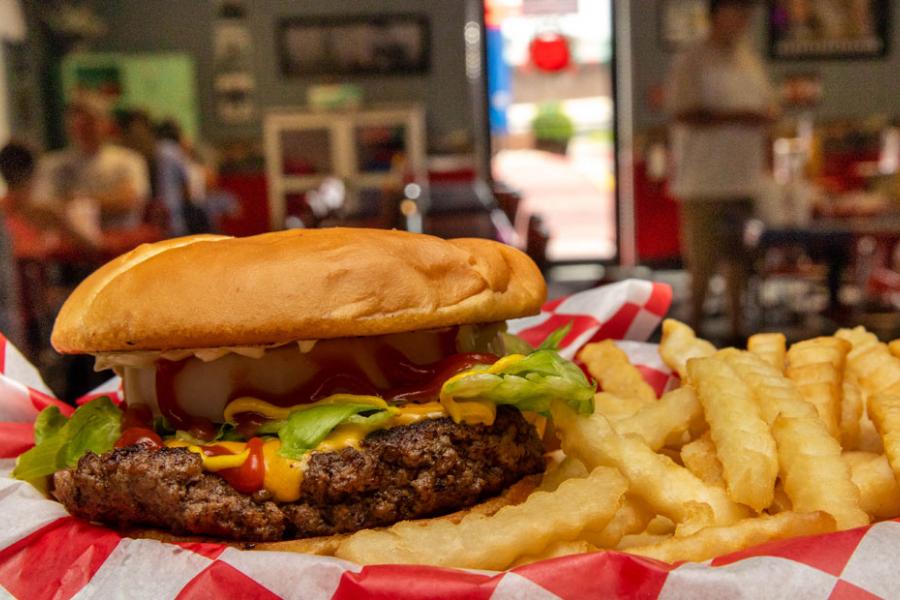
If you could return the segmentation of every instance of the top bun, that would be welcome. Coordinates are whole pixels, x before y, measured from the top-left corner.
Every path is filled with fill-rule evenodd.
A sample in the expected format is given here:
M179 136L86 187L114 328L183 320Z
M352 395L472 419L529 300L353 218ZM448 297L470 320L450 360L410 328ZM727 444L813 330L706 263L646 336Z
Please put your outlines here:
M546 296L546 285L536 265L524 253L500 243L481 239L444 240L427 235L385 230L333 228L313 230L290 230L244 238L210 235L196 235L143 245L107 263L78 286L61 309L52 332L52 345L62 353L88 353L268 345L294 341L378 335L503 320L537 313Z

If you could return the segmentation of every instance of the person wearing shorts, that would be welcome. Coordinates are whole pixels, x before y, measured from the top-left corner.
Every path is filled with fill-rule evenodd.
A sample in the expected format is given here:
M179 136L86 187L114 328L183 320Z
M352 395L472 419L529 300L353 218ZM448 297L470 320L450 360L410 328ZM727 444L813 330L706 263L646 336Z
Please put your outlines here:
M758 53L750 46L746 34L755 3L749 0L711 0L710 5L710 31L707 39L679 55L672 65L666 92L667 107L672 119L670 132L673 160L672 191L680 202L684 258L691 276L691 323L696 330L702 329L704 305L710 280L720 262L725 263L732 334L736 338L742 334L742 299L749 270L749 259L743 247L743 224L753 215L753 206L768 163L768 128L776 111L773 91Z

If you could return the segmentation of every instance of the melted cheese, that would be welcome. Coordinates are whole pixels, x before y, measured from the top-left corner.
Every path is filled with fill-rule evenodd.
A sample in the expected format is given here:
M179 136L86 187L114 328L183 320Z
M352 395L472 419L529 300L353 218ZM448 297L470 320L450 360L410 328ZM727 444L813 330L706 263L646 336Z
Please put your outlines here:
M279 452L281 444L280 440L275 439L266 442L263 446L263 451L265 467L264 488L272 494L274 500L281 502L289 502L296 501L300 496L300 489L306 464L305 460L297 461L281 456Z
M468 423L476 423L492 425L496 417L496 406L493 402L482 400L457 401L445 391L449 385L465 377L478 373L496 374L525 358L523 354L514 354L503 357L488 367L474 367L451 377L442 385L440 396L440 402L454 421L458 423L464 421Z
M315 406L326 404L359 404L370 405L374 408L381 409L389 408L387 402L376 396L345 394L334 394L314 403L299 404L286 407L281 407L253 397L246 396L237 398L229 403L224 410L225 423L235 424L234 415L242 413L255 413L271 420L285 420L293 412L305 410Z
M524 355L511 355L501 359L489 367L478 367L462 372L447 380L442 387L440 402L391 406L380 397L345 394L335 394L315 403L281 407L250 396L240 397L229 403L224 410L225 421L233 424L235 415L242 413L255 413L271 420L285 420L293 411L306 410L316 405L349 403L370 405L375 409L388 409L393 417L374 426L347 424L338 426L313 450L300 461L280 456L281 441L277 439L269 439L263 446L265 468L264 487L279 502L290 502L299 499L304 470L311 453L337 451L349 447L358 448L365 437L376 429L407 425L421 420L449 415L454 421L472 424L492 424L496 416L496 404L485 400L473 400L458 402L443 391L447 385L471 374L480 373L494 374L523 359ZM200 456L205 470L213 472L241 466L249 457L249 450L245 442L215 442L234 453L230 455L206 456L199 446L179 440L169 440L164 445L171 447L184 447Z
M263 445L264 468L265 470L263 488L272 494L273 499L280 502L291 502L299 499L306 461L293 460L279 455L281 444L279 439L269 439ZM206 456L200 447L181 440L169 440L164 443L168 447L183 447L200 456L205 471L216 472L224 469L240 467L249 457L249 450L245 442L214 442L213 445L224 447L235 454L216 456Z
M245 442L228 442L224 441L216 442L211 445L222 446L234 454L227 455L209 456L203 452L202 447L182 440L170 440L165 442L166 447L181 447L186 448L191 452L199 455L201 459L204 470L215 472L227 469L240 467L249 457L250 452Z
M351 447L358 448L361 442L366 436L377 428L367 427L357 424L346 424L337 427L315 448L314 452L324 452L337 451L347 447Z

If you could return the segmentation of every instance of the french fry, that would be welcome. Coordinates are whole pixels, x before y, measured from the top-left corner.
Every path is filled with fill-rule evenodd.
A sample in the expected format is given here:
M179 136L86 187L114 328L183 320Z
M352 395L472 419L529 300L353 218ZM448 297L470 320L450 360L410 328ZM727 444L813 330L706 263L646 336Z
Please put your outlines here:
M612 424L619 435L635 434L642 438L653 450L658 451L665 445L678 443L682 437L692 426L696 427L703 419L702 409L693 390L688 387L682 387L664 394L660 400L646 406L631 416Z
M725 349L719 353L753 392L771 429L776 444L780 467L780 477L794 510L800 512L825 511L834 516L840 530L868 524L868 515L860 508L859 491L851 481L849 469L841 457L841 446L829 433L814 407L802 399L794 384L763 360L749 353Z
M900 358L900 339L895 339L888 343L888 346L890 353L896 357Z
M733 525L708 527L688 537L668 539L654 544L627 548L627 552L671 563L683 561L703 561L766 542L790 537L812 535L835 531L835 521L833 517L823 512L805 513L783 512L773 516L766 515L743 520Z
M797 366L790 363L784 373L795 384L803 399L813 405L831 435L840 442L840 437L842 377L842 371L838 371L827 363L810 364Z
M629 482L631 492L642 499L659 514L663 514L677 523L689 522L701 526L714 523L728 524L747 516L748 510L730 499L723 489L706 485L691 473L665 456L655 453L639 436L619 436L604 416L597 413L587 417L577 415L564 401L556 400L551 403L551 412L557 431L561 433L561 444L566 454L578 458L588 469L600 466L616 467Z
M402 563L500 570L508 567L517 557L537 554L555 542L574 541L585 528L600 528L613 517L627 488L626 480L614 469L597 468L587 477L564 481L555 492L533 492L524 503L502 508L491 517L472 513L456 523L434 519L424 525L415 521L400 522L386 529L359 531L342 541L334 555L361 564L386 563Z
M768 514L777 514L783 512L792 511L792 504L790 499L784 489L783 485L780 481L776 483L774 496L772 505L767 510Z
M751 336L748 340L747 346L748 351L758 356L780 371L783 371L785 365L786 345L786 339L784 335L780 333L759 333Z
M649 534L658 535L671 535L675 532L676 524L669 519L661 515L658 515L648 522L644 531Z
M842 391L840 426L841 434L840 438L843 448L853 450L860 448L860 428L864 410L862 395L855 375L845 368Z
M553 543L548 547L537 553L519 557L509 567L514 568L540 561L565 556L594 552L598 550L596 546L585 540L575 540L573 541L561 541Z
M761 410L762 417L770 426L779 415L798 417L815 417L818 413L812 405L804 400L794 384L781 373L763 360L752 354L730 348L718 351L717 356L725 360L734 370L742 381L750 387Z
M707 421L718 458L722 465L726 488L731 498L760 512L772 503L775 482L779 468L775 441L760 413L760 409L754 398L750 389L724 360L714 357L690 359L687 366L690 384L695 387Z
M722 466L716 454L715 446L707 431L703 436L681 447L681 456L684 466L696 476L707 484L724 488L725 482L722 471Z
M607 525L598 531L587 529L581 533L581 537L598 548L612 548L616 546L623 536L638 533L645 530L649 521L654 517L653 511L647 506L645 502L631 494L626 494L625 498L619 509Z
M843 457L850 467L852 480L860 491L861 501L861 507L874 519L890 519L900 516L900 488L885 455L866 452L845 452Z
M600 413L607 417L611 422L615 422L631 416L637 413L637 412L646 405L640 399L633 397L620 397L607 392L597 392L594 397L594 411Z
M605 340L600 342L588 344L579 352L578 357L587 367L589 372L598 382L602 390L617 396L627 398L636 398L645 404L655 403L657 399L655 392L651 386L646 382L638 369L631 364L626 354L616 346L612 340Z
M869 397L868 402L868 414L881 437L888 462L896 477L900 479L900 395L876 394Z
M900 394L900 360L890 352L886 344L880 342L876 336L860 326L853 329L840 329L834 336L852 343L852 349L846 358L851 371L857 376L861 388L869 394Z
M865 410L860 418L860 436L857 450L879 454L884 454L884 448L882 440L874 424L869 417Z
M804 512L823 510L834 516L840 530L868 525L869 516L862 510L859 490L852 482L847 464L842 460L840 447L834 438L823 436L822 422L817 418L796 418L779 416L772 427L772 432L779 444L779 455L782 465L782 482L794 510Z
M569 456L565 456L560 462L548 468L545 472L538 488L539 490L551 492L556 490L560 484L569 479L586 477L589 473L585 466L578 460Z
M665 363L683 379L687 379L687 364L690 358L712 356L717 350L710 342L696 337L695 332L689 326L674 319L664 319L662 327L662 336L659 348L660 355Z
M821 337L793 344L787 354L787 368L785 374L795 383L803 398L815 406L820 416L831 434L840 441L841 432L843 380L847 353L852 349L851 344L845 340L834 337Z
M677 449L669 447L663 447L658 450L659 453L663 455L668 457L672 461L680 466L684 466L682 463L680 453L680 449Z
M792 344L787 355L788 364L793 363L797 365L815 364L825 362L839 369L843 369L846 364L847 355L852 349L852 344L848 341L835 336L821 336Z
M644 532L640 533L623 536L619 543L614 549L621 551L630 552L630 548L647 546L662 543L672 538L672 534L653 534Z

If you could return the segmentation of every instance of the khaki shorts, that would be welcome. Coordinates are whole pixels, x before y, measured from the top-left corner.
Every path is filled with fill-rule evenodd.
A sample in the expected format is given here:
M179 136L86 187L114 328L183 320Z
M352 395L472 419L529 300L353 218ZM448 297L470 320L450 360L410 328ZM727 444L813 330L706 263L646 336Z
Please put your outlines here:
M690 269L704 271L712 271L719 261L737 264L749 265L749 254L744 246L743 239L744 223L753 217L753 201L749 199L723 199L719 200L700 200L684 201L680 203L682 251Z

